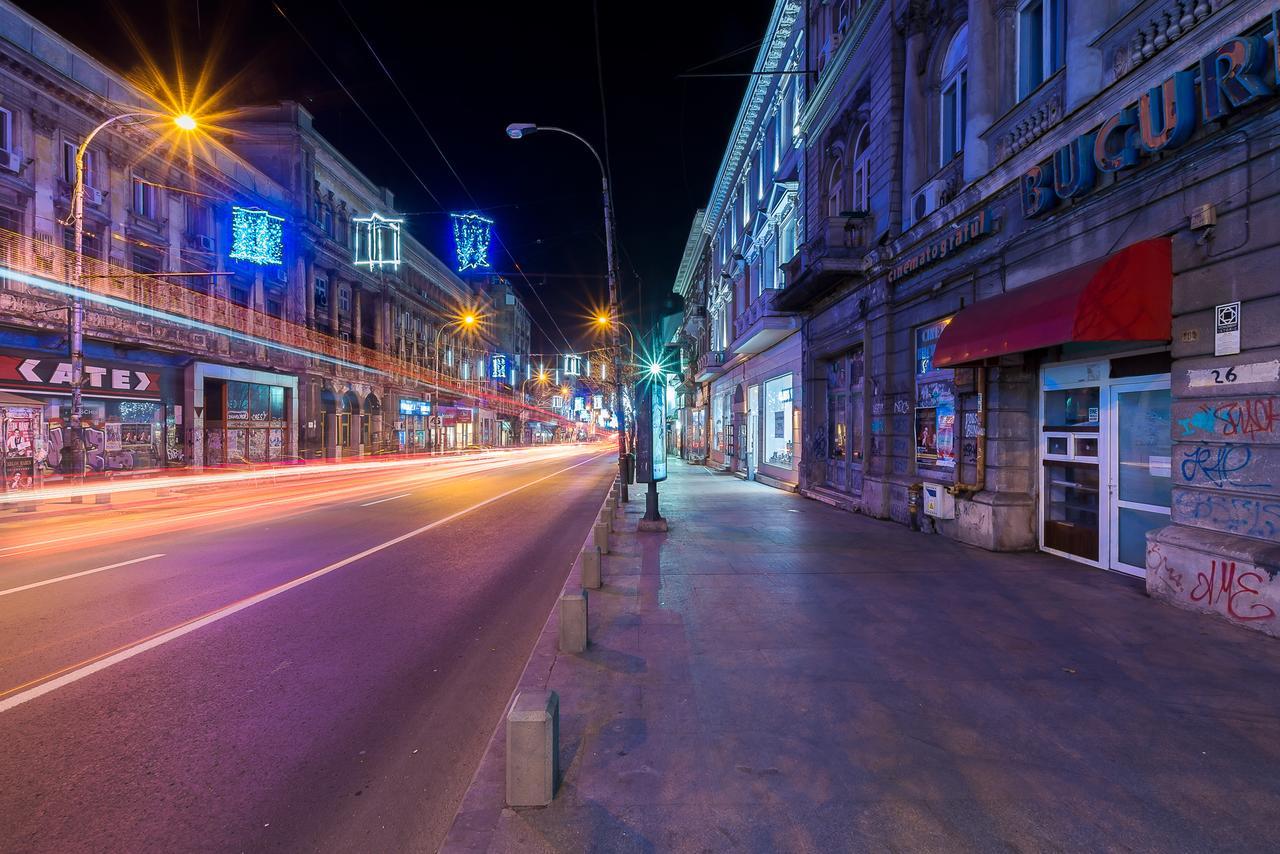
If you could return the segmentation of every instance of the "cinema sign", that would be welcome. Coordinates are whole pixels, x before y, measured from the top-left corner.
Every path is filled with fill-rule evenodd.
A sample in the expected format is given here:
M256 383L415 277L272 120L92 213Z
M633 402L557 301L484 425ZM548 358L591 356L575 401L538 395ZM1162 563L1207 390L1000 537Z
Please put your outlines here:
M1271 34L1235 36L1199 60L1197 69L1174 72L1169 78L1141 95L1136 104L1125 107L1095 130L1078 137L1056 152L1050 160L1029 170L1021 180L1023 212L1028 217L1041 216L1054 208L1061 200L1082 197L1094 189L1099 173L1112 173L1137 166L1144 156L1177 148L1188 141L1199 124L1214 121L1265 98L1276 96L1280 83L1280 41L1276 37L1280 11L1271 13Z

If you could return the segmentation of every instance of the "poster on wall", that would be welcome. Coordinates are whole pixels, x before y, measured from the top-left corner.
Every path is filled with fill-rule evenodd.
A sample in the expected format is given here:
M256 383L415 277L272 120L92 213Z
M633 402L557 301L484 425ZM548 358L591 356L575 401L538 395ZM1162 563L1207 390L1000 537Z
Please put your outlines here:
M915 424L916 446L916 456L918 462L934 463L938 458L937 435L937 409L933 407L917 407L916 412Z
M935 439L937 456L936 465L944 467L955 467L955 412L954 401L941 402L935 409L936 415Z
M108 452L118 452L123 449L122 432L122 425L118 423L109 423L105 425L105 450Z

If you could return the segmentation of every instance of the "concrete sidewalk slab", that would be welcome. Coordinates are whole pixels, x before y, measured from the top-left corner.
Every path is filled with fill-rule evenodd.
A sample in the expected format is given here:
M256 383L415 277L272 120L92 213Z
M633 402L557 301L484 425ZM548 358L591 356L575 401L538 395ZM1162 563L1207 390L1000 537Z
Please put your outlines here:
M674 465L661 497L669 534L635 533L644 502L630 502L603 567L603 587L591 596L591 644L584 654L558 654L553 613L521 682L521 689L555 690L561 700L561 787L551 807L516 811L502 808L502 739L492 741L442 851L774 851L1031 849L1258 850L1271 847L1280 823L1280 648L1275 640L1149 600L1140 581L1039 554L993 554L701 469Z

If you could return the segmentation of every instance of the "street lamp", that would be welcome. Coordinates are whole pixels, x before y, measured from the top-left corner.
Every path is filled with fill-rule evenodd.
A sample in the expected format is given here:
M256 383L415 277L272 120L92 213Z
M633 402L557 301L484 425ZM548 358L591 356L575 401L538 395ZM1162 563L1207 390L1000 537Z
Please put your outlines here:
M520 139L538 132L553 132L568 136L578 141L589 150L599 166L601 176L607 259L607 270L609 290L609 315L616 317L618 313L619 301L612 201L607 170L597 151L587 140L572 131L552 126L541 126L531 123L512 123L507 126L506 133L511 139ZM620 491L621 501L629 501L628 490L627 449L625 415L622 386L621 355L621 337L615 323L614 332L615 409L618 422L618 456Z
M83 428L83 411L82 390L84 370L83 360L83 303L80 295L84 285L83 231L85 179L85 162L88 149L94 138L104 129L115 122L132 119L144 119L171 118L177 128L185 132L194 131L198 125L196 119L187 112L172 117L156 111L133 111L108 118L95 127L78 146L75 157L75 174L72 192L72 215L74 266L73 270L74 286L70 316L70 342L72 399L71 408L72 461L76 477L84 477L85 447Z
M463 331L474 330L480 322L479 316L474 311L467 311L461 315L457 316L451 323L441 325L435 336L435 374L437 394L436 404L438 409L440 404L441 372L440 358L441 354L440 340L445 328L454 327ZM436 443L438 450L443 451L443 443L444 439L443 424L434 429L437 429ZM440 417L437 411L436 418Z

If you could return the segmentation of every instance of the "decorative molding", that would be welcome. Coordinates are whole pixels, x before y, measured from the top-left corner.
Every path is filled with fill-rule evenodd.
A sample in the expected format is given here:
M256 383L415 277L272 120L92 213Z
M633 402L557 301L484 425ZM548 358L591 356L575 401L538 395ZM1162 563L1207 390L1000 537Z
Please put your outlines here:
M1233 0L1168 0L1148 7L1102 37L1102 55L1108 59L1108 78L1104 83L1109 84L1122 78L1184 36L1223 8L1231 4Z
M994 122L981 136L990 143L994 141L994 162L999 164L1030 145L1061 121L1064 115L1065 72L1060 70L1044 84Z

